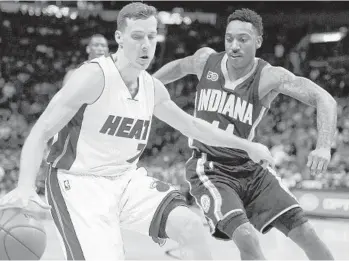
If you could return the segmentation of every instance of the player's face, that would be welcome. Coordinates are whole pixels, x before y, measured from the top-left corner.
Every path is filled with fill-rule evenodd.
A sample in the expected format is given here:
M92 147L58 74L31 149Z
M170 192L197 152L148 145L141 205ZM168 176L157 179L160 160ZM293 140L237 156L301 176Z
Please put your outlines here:
M249 65L253 60L256 54L256 50L260 47L262 42L262 38L258 35L254 27L251 23L234 20L229 23L226 29L225 40L225 49L227 54L229 58L228 60L231 65L235 68L243 68Z
M99 57L108 53L109 52L107 40L103 37L93 37L90 42L87 48L87 51L89 55L89 58L92 59Z
M127 19L127 24L121 37L121 42L124 54L131 64L135 67L139 69L144 70L148 68L154 56L156 48L157 40L156 41L157 33L157 22L156 17L152 16L146 19Z

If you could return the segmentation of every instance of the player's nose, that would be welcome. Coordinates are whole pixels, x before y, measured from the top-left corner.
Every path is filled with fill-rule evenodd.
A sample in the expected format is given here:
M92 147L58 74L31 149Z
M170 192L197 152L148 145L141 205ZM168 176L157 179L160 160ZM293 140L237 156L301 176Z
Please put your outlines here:
M147 51L150 47L150 42L148 38L149 37L145 37L145 38L142 45L142 51Z
M147 54L149 49L149 48L150 47L145 44L143 44L141 48L141 50L143 54Z
M239 51L240 47L240 46L237 40L233 40L231 44L231 51L236 53L237 52Z

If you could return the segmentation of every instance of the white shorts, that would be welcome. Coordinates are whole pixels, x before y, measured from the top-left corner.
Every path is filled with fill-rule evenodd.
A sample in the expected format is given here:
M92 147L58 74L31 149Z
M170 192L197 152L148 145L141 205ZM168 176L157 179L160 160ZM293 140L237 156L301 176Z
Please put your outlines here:
M165 225L168 214L175 206L185 205L185 199L178 190L169 185L151 177L147 176L147 171L143 168L139 168L116 177L109 177L81 176L62 173L58 170L50 167L46 182L46 196L51 207L51 213L65 247L65 252L67 260L124 260L124 250L120 227L151 236L155 242L161 244L166 237Z

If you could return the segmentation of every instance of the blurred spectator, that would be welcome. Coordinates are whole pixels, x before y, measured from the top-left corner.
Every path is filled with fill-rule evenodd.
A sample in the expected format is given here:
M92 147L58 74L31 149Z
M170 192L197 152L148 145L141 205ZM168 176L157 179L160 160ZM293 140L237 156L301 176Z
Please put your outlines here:
M19 13L8 13L2 12L0 26L1 34L0 97L0 193L12 189L17 179L21 147L33 124L45 108L52 97L60 87L65 73L85 60L85 43L91 35L97 32L103 35L113 43L114 22L105 22L97 16L88 19L78 18L74 20L65 17L45 16L38 17ZM278 172L288 187L332 188L349 188L349 97L349 77L344 68L329 66L322 68L312 68L302 71L302 65L307 58L305 53L296 54L296 50L291 48L299 39L295 36L304 34L304 28L278 30L274 25L265 28L266 35L263 46L258 55L275 65L285 66L296 74L310 78L332 94L338 102L338 131L333 149L332 159L327 173L315 177L310 176L305 166L308 154L315 147L316 137L316 110L285 96L277 97L272 107L260 125L256 139L269 146L276 159ZM191 155L187 143L187 138L163 123L155 119L153 123L149 144L142 158L142 163L156 177L176 185L184 191L188 191L188 186L185 180L184 163ZM168 25L165 44L159 46L160 54L151 68L152 72L159 68L154 65L160 65L175 59L191 54L202 46L209 46L217 50L224 50L223 32L214 26L193 21L190 25ZM173 83L169 91L172 99L188 113L192 113L194 107L196 78L192 75ZM46 167L43 163L41 174L41 180ZM43 184L39 178L37 185L42 188Z

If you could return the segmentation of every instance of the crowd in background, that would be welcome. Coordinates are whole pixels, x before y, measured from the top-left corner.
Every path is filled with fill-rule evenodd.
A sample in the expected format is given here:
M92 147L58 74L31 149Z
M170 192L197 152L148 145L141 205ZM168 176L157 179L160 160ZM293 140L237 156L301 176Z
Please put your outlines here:
M115 27L115 22L105 22L97 17L88 19L77 19L49 17L38 17L20 13L13 14L1 12L0 17L0 31L2 32L0 40L0 164L0 194L12 189L17 179L21 147L32 126L43 111L52 97L61 87L63 78L66 72L86 59L85 49L86 39L94 33L104 34L112 44ZM261 123L257 135L256 140L268 146L276 159L278 172L289 187L326 188L349 188L349 103L348 98L349 80L345 73L338 74L331 68L301 70L289 59L294 52L293 48L304 32L304 28L280 31L276 26L265 27L265 35L262 49L258 51L258 56L275 65L283 66L300 75L310 78L331 93L338 101L338 118L337 133L332 152L332 159L327 173L312 177L306 167L307 156L314 147L317 135L316 126L316 109L305 105L291 98L284 96L277 97L267 115ZM155 119L147 148L141 160L141 164L147 167L152 175L179 186L184 190L188 189L184 178L185 174L184 165L191 153L187 145L187 138L165 124ZM167 27L166 41L159 45L155 62L150 71L152 72L167 62L194 53L199 47L208 46L220 51L224 50L223 37L224 32L212 25L195 22L189 25L171 25ZM193 111L197 79L193 76L189 76L168 85L171 97L179 106L189 113ZM115 52L116 46L111 44L110 50ZM44 163L41 172L41 178L46 168ZM42 178L38 182L42 185Z

